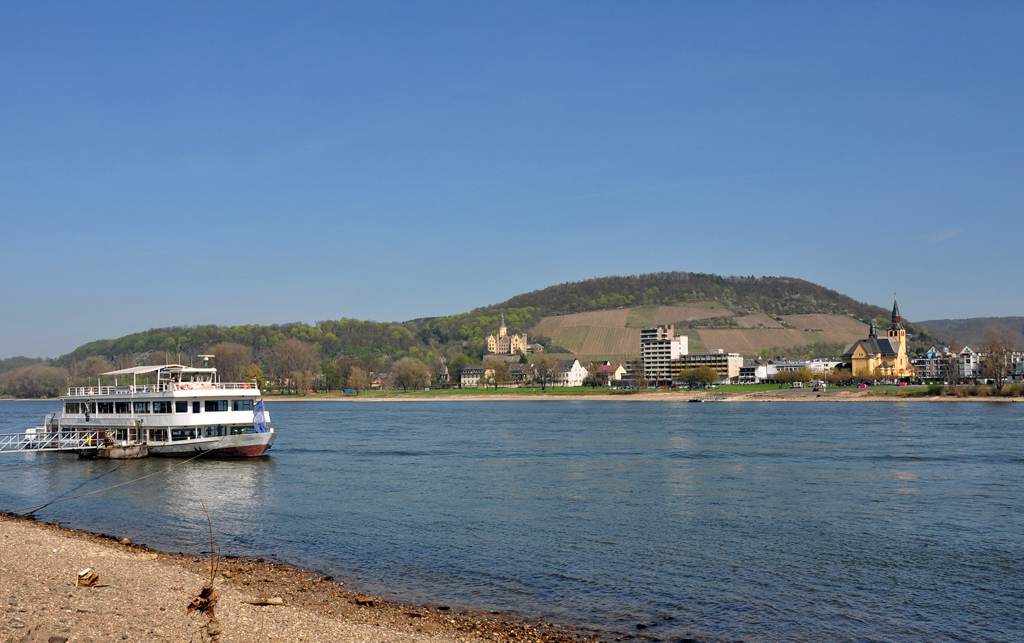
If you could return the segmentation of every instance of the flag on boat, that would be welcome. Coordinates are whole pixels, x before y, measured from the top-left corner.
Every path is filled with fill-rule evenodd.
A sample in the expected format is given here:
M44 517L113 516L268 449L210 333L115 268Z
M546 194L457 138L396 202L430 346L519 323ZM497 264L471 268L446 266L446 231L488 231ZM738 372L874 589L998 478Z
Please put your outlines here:
M254 433L266 433L267 429L265 419L263 400L261 399L256 404L254 410Z

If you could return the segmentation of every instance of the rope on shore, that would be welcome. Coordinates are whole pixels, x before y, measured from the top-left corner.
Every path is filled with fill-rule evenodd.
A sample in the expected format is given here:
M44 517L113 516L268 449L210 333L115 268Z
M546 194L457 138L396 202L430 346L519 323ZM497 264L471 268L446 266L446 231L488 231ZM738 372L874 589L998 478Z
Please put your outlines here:
M160 471L155 472L121 483L89 492L75 496L64 498L59 498L41 505L27 507L14 510L8 513L17 514L21 512L29 512L21 515L26 516L31 516L37 511L50 505L68 501L85 497L124 486L158 475L162 474L202 457L207 452L201 452L196 455ZM103 474L109 473L117 469L116 468Z

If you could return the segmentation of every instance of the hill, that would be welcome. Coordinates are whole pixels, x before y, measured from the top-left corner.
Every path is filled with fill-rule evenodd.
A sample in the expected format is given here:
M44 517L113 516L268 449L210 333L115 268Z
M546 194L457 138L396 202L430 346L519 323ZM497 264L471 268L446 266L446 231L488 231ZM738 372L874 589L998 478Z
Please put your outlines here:
M645 325L671 323L690 338L691 353L716 348L743 353L835 356L849 342L864 336L869 319L887 319L889 311L804 280L785 277L726 277L701 273L667 272L632 276L613 276L561 284L519 295L501 303L450 316L387 322L347 319L266 325L206 326L158 328L117 338L90 342L57 359L44 362L8 360L11 366L20 365L1 378L10 391L37 388L45 381L51 391L69 378L86 378L113 368L180 360L186 363L200 354L235 351L236 358L272 373L299 371L309 373L334 371L332 364L361 364L367 371L386 371L394 360L409 356L433 365L442 357L449 361L460 354L479 360L486 336L495 332L503 314L510 333L529 333L530 341L544 344L549 354L566 353L585 359L605 358L619 361L636 356L640 329ZM925 346L934 339L910 326L911 341Z
M984 341L986 332L993 331L1010 339L1013 345L1017 347L1024 347L1024 317L988 317L953 320L930 320L921 322L917 325L927 328L930 333L945 345L954 340L960 343L975 347Z

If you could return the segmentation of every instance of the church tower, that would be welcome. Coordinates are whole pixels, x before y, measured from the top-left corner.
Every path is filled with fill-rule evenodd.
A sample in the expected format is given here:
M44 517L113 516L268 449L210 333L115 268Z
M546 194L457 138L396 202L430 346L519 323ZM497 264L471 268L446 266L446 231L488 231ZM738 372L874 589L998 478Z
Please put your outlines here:
M507 329L503 314L502 312L501 319L499 329L499 337L507 337Z
M897 301L894 295L894 303L891 318L891 323L888 329L887 334L890 339L898 341L899 345L895 367L896 365L895 374L898 376L910 376L913 372L907 354L907 346L906 331L902 323Z
M902 323L897 301L894 296L894 304L891 317L891 322L887 333L888 337L899 340L901 343L905 344L906 340L906 331Z

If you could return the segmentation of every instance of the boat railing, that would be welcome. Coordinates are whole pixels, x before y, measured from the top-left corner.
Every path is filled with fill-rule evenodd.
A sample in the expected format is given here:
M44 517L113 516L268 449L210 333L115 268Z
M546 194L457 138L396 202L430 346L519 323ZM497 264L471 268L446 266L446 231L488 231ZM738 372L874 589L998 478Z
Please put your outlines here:
M258 390L253 383L241 383L231 382L227 383L195 382L169 382L158 384L135 385L71 387L67 388L67 396L90 396L123 395L160 392L201 390Z
M26 451L65 451L96 448L99 444L101 432L96 430L84 430L48 432L41 428L22 433L6 434L0 434L0 453Z

